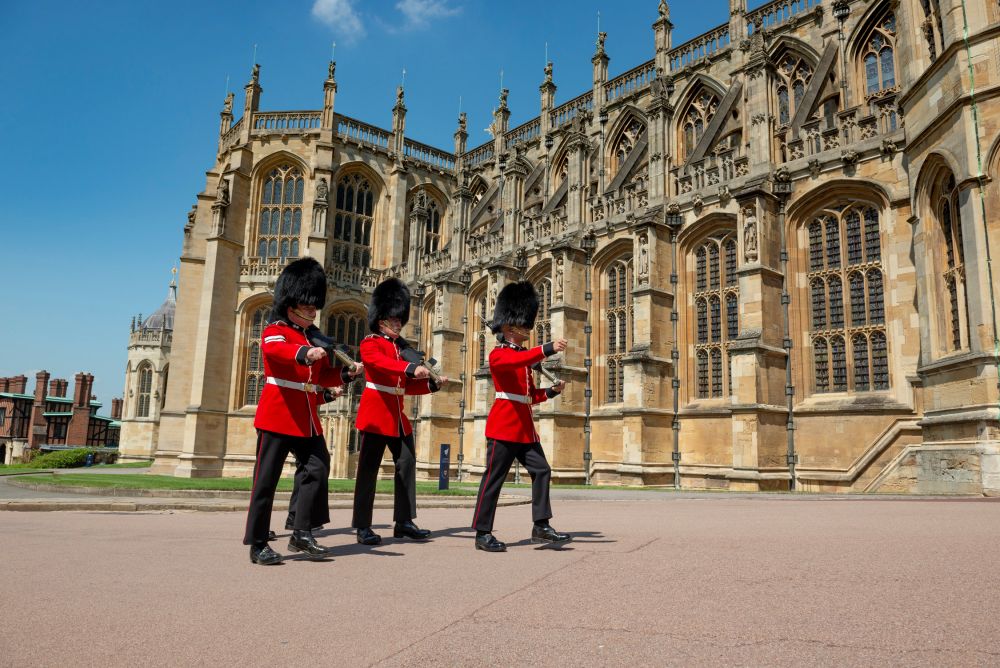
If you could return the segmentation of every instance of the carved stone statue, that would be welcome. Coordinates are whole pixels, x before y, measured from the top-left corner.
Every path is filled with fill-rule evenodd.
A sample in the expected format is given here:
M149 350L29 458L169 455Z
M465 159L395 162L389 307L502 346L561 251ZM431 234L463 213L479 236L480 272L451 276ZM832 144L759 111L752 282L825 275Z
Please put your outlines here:
M508 105L507 100L509 93L509 89L504 88L500 91L499 100L501 109L506 109Z
M328 66L328 80L335 80L335 74L336 62L331 60Z
M490 298L489 301L489 311L491 311L495 308L498 294L498 278L495 274L491 276Z
M668 4L666 0L660 0L658 8L658 11L660 18L669 19L669 9Z
M425 209L427 206L427 198L426 194L424 190L418 190L415 195L414 202L414 208Z
M436 313L436 323L438 327L443 327L444 309L444 295L443 290L439 289L436 296L435 315Z
M545 80L546 83L551 83L553 80L553 64L550 60L544 68Z
M404 89L402 85L397 87L396 96L396 102L397 106L403 105L404 97Z
M229 182L225 178L221 178L218 185L216 203L224 206L228 206L230 202L230 193Z
M648 234L644 232L639 236L638 278L640 283L644 282L648 279L649 273L649 261Z
M748 208L743 211L745 216L744 223L744 256L745 262L749 263L756 262L758 258L758 239L757 220L752 209Z
M466 112L460 112L458 122L460 131L465 132L467 128L467 117Z
M605 54L605 43L607 36L607 32L598 32L597 47L597 54Z
M252 82L256 83L259 81L260 65L255 63L252 70Z
M328 184L325 178L321 177L316 187L315 198L315 202L318 204L325 204L327 203L329 191Z
M564 260L562 256L559 256L556 261L555 284L554 296L556 301L561 301L564 297Z
M226 97L224 102L224 106L223 113L231 114L233 109L234 94L233 92L229 92Z

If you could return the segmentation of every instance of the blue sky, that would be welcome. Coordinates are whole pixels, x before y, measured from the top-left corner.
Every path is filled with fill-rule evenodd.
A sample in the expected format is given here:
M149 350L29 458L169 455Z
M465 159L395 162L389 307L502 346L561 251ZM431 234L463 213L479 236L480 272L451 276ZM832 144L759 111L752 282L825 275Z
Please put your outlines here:
M33 374L41 368L71 380L78 370L95 373L95 392L108 410L112 396L121 396L130 316L155 311L166 295L171 267L177 263L186 213L205 184L204 172L212 166L227 77L239 111L255 45L261 70L262 110L319 109L332 43L336 42L338 93L335 111L388 128L396 89L406 68L407 136L446 149L452 149L460 98L469 117L470 147L483 143L501 82L510 90L511 128L537 115L547 41L560 104L589 89L599 13L613 76L651 58L658 0L551 0L547 2L466 0L285 0L281 2L103 0L93 3L0 0L5 36L0 68L0 124L4 131L0 176L6 206L0 207L0 288L6 317L0 331L0 375ZM709 4L672 2L675 46L728 20L728 2L716 0Z

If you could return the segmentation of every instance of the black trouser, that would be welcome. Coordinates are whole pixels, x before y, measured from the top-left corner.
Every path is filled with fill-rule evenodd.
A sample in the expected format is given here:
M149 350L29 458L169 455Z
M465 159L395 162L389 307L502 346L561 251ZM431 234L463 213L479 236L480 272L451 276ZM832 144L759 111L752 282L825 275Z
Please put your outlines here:
M394 492L394 522L408 522L416 517L416 486L415 473L416 465L414 443L412 434L401 437L382 435L359 430L360 442L360 450L354 497L352 528L363 528L371 526L377 479L382 458L386 447L390 449L395 465Z
M259 544L267 541L274 495L287 456L291 451L302 465L302 475L299 481L294 526L294 530L309 530L312 526L329 523L328 483L330 459L323 436L297 437L258 430L257 458L254 470L254 482L249 507L244 544Z
M296 509L299 492L305 473L305 463L295 456L295 471L293 481L293 489L290 497L286 524L294 525L294 520L296 513Z
M552 515L549 492L551 477L551 469L546 459L540 443L516 443L491 439L487 439L487 469L482 479L478 495L473 526L478 531L492 531L498 498L503 484L511 466L516 458L530 474L532 482L532 517L535 522L551 519Z

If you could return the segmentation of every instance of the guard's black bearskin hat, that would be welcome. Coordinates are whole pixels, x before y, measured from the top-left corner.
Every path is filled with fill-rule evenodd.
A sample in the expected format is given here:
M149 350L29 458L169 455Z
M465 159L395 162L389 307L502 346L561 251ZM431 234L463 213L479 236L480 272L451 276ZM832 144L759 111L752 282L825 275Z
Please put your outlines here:
M493 318L490 324L493 334L500 334L504 325L533 328L539 306L539 299L534 287L530 282L522 281L506 285L498 294Z
M380 333L379 321L398 317L404 326L408 322L411 299L410 291L404 283L396 278L389 278L377 285L373 292L368 310L368 323L370 331L374 333Z
M327 288L326 274L319 262L313 258L305 257L292 262L283 269L276 282L274 292L274 304L271 314L271 322L287 318L287 310L301 304L314 306L318 309L322 309L325 304Z

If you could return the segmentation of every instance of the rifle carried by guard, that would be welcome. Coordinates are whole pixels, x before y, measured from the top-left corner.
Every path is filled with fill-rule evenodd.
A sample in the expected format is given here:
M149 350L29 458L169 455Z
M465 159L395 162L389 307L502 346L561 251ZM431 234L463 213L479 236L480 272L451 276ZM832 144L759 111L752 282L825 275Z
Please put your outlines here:
M335 358L345 367L353 373L357 368L357 363L346 353L347 347L342 344L338 344L332 339L324 335L318 330L307 332L307 340L314 346L322 348L326 351L328 356L331 360Z
M551 371L542 366L542 362L538 362L533 365L530 368L541 373L546 378L554 385L561 382L559 378ZM488 330L492 331L491 323L480 315L479 317L484 327ZM498 334L498 339L501 337Z
M441 376L432 368L437 365L437 361L433 358L427 359L425 353L416 349L407 341L401 337L397 339L400 350L400 353L404 361L422 366L428 369L430 379L437 384L441 385Z

